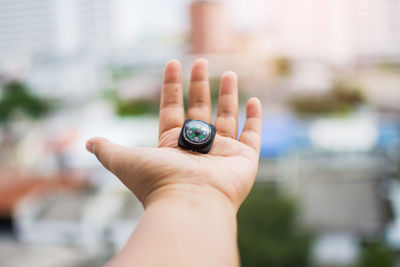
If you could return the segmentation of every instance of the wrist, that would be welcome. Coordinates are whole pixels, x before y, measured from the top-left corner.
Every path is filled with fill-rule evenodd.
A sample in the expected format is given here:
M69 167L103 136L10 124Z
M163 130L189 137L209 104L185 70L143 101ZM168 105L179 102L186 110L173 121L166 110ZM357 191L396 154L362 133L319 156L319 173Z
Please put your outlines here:
M145 210L146 210L154 206L173 205L186 205L192 208L198 209L199 208L211 211L217 211L232 217L236 217L237 209L232 201L225 194L210 186L206 185L189 184L181 183L175 183L177 184L164 185L154 190L143 199L143 205Z

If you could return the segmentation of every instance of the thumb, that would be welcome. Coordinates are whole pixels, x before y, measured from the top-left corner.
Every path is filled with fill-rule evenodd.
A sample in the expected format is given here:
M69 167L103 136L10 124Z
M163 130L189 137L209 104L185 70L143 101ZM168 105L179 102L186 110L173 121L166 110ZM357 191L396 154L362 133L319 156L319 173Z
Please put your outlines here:
M123 155L127 148L121 146L113 143L105 138L99 137L95 137L88 140L86 144L86 149L95 155L102 165L110 171L115 173L116 164Z

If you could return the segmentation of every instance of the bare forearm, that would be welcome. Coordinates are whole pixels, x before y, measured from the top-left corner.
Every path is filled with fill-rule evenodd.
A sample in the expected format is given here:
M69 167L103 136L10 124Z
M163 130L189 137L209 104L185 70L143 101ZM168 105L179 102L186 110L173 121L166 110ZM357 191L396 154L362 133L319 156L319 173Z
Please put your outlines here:
M237 229L235 211L213 196L197 194L183 193L153 201L146 207L145 212L136 230L123 250L111 261L109 266L115 267L124 266L164 266L168 267L191 266L203 266L233 267L239 265L239 260L236 237Z

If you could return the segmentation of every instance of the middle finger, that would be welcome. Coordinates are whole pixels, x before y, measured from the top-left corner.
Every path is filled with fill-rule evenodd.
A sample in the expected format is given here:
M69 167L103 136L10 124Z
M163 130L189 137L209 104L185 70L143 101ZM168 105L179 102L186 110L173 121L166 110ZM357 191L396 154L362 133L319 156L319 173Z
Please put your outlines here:
M208 76L208 64L207 60L203 59L199 59L194 62L192 69L191 76L191 80L189 90L188 118L192 119L201 120L211 124L212 113L211 115L211 104L209 83Z

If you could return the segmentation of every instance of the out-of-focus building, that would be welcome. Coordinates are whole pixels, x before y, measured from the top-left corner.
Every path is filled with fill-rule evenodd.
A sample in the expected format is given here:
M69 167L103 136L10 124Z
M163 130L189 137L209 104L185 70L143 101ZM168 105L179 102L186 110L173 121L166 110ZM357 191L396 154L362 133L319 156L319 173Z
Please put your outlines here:
M105 63L105 58L113 51L122 51L126 48L131 48L138 37L135 22L135 6L132 1L124 0L109 1L105 0L41 0L37 1L17 0L0 0L0 71L6 78L23 79L39 94L51 97L62 97L66 99L82 99L95 93L105 82L105 75L99 70Z
M39 53L67 53L88 48L95 49L114 47L118 48L132 45L135 37L134 30L134 7L130 1L120 0L115 1L101 0L40 0L36 1L22 0L0 0L0 57L16 55L21 56L30 56Z
M202 0L196 0L191 3L191 52L205 54L227 52L232 48L232 37L228 15L228 12L226 4L220 1Z
M26 0L8 1L2 0L0 3L0 53L7 53L18 48L24 48L25 51L31 51L37 49L49 49L50 47L54 47L57 38L56 35L57 27L55 22L56 18L56 15L54 11L55 6L55 2L51 0L46 0L32 1Z
M398 72L394 72L382 70L367 70L360 72L356 78L363 88L363 92L369 104L381 110L388 110L399 111L400 107L399 105L400 101L400 92L399 88L400 82L400 76Z
M302 59L307 58L324 60L337 64L345 64L378 57L400 58L400 2L396 0L369 0L365 1L355 0L348 1L344 0L333 1L325 0L306 0L300 1L284 0L278 2L276 16L272 22L272 26L276 29L277 51L290 57Z
M179 0L181 9L168 3L160 3L158 12L153 9L155 0L147 1L115 0L40 0L36 1L18 0L0 0L0 75L6 79L14 79L23 80L39 95L61 99L72 103L95 95L111 83L112 70L110 66L133 65L142 71L155 66L158 68L173 55L179 58L182 53L181 45L184 41L180 34L183 30L175 25L187 25L181 22L184 16L179 17L173 14L184 10L183 0ZM159 38L160 32L164 35L169 38ZM154 16L145 16L151 11ZM171 34L172 28L175 35Z
M378 56L395 57L399 58L400 54L400 1L396 0L374 0L362 1L358 0L349 2L348 19L348 26L350 34L352 38L354 55L355 54L360 57L364 56L369 57ZM347 4L346 0L343 5Z

